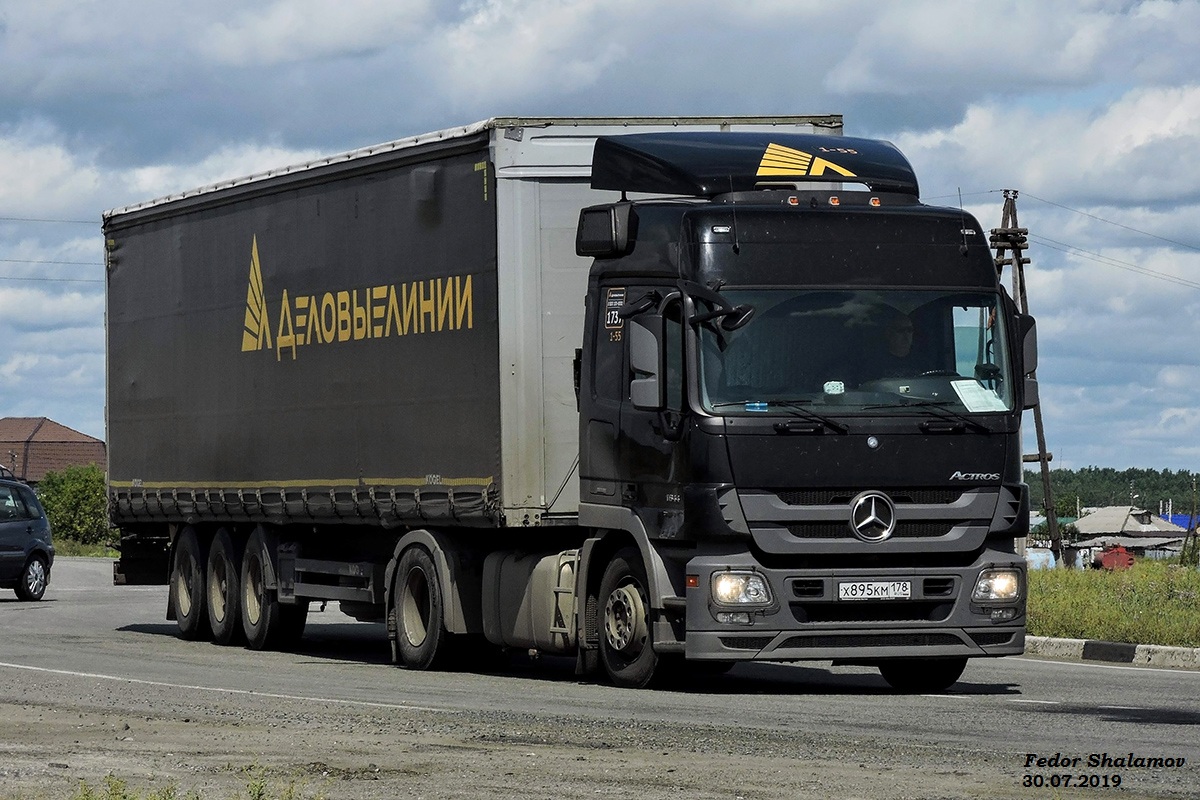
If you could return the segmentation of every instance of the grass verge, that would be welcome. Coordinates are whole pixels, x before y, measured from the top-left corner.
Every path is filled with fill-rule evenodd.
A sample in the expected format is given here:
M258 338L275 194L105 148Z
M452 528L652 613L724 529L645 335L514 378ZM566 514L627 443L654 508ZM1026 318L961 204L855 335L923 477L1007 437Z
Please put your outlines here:
M1028 631L1031 635L1200 648L1200 571L1155 561L1139 560L1129 570L1030 570L1029 575Z
M83 543L72 539L55 537L53 541L56 556L81 557L118 558L120 553L104 543Z

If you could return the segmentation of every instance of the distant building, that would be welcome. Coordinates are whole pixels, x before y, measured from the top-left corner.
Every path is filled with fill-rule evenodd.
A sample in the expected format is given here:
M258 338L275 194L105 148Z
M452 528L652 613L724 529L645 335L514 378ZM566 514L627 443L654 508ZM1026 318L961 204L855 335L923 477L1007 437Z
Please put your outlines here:
M1138 557L1163 558L1179 555L1187 530L1143 509L1129 506L1114 506L1099 508L1081 517L1074 523L1082 538L1072 546L1083 552L1083 563L1089 563L1107 548L1121 546Z
M49 472L60 472L68 467L94 464L106 468L106 446L103 441L74 430L44 417L9 417L0 419L0 462L19 479L35 485Z

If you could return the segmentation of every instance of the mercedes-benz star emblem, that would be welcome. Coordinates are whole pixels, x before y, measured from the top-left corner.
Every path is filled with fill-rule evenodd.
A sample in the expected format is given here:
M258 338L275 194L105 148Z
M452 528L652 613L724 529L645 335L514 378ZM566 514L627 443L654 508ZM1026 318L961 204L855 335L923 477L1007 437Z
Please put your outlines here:
M855 536L866 542L881 542L889 538L895 530L896 520L895 506L888 496L879 491L866 491L859 494L851 503L850 526Z

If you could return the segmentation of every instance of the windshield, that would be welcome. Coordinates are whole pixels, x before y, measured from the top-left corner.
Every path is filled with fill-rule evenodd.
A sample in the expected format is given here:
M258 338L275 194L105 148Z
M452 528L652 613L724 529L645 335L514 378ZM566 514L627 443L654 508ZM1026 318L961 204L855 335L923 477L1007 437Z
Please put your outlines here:
M995 292L759 289L751 290L723 289L722 294L730 304L749 304L757 310L745 326L730 332L711 322L699 326L701 402L706 411L721 414L788 413L789 408L811 407L824 413L912 413L909 408L945 409L960 415L1012 411L1013 395L1008 351Z

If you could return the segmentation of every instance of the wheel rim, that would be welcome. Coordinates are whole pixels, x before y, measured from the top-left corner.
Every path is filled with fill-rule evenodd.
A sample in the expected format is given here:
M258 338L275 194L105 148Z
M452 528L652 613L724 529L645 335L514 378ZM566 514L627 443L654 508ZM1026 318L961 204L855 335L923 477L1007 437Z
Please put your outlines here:
M607 598L605 608L605 635L608 643L612 649L628 657L635 657L641 650L646 639L645 607L640 592L635 584L625 584L614 589Z
M181 557L177 574L176 586L177 608L180 615L185 618L191 615L193 605L192 588L195 582L196 564L190 553L184 552Z
M428 628L432 607L427 577L422 569L415 568L409 571L405 581L401 605L401 617L404 636L411 646L420 647L424 642L428 634Z
M26 576L26 587L30 595L39 596L45 589L47 584L45 566L40 559L34 559L29 565Z
M214 619L218 622L223 622L226 616L228 595L229 565L225 558L219 556L214 559L208 589L209 605Z
M244 592L244 615L251 625L257 625L261 618L263 585L262 564L257 555L247 554L248 563L247 580Z

